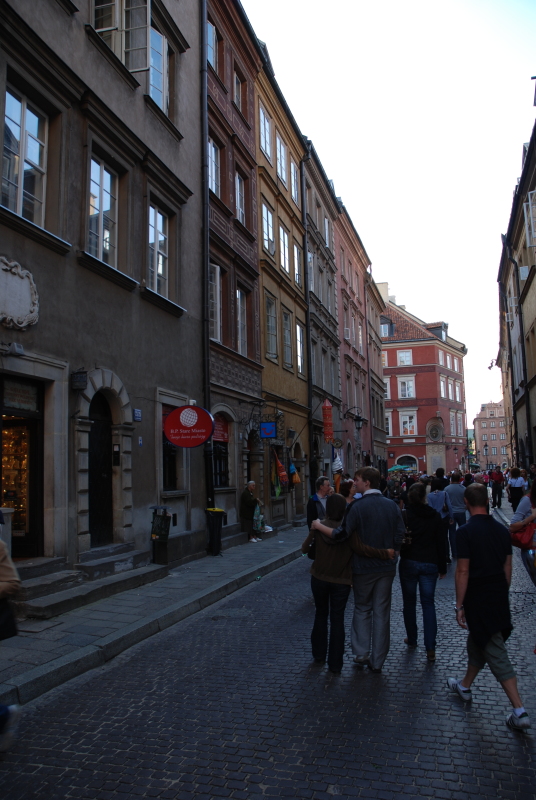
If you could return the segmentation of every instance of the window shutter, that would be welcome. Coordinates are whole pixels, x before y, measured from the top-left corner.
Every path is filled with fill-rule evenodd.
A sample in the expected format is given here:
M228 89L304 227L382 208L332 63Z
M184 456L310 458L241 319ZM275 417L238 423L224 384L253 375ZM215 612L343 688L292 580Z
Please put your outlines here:
M146 71L149 67L150 30L151 12L150 4L151 0L124 0L124 55L126 67L132 72Z

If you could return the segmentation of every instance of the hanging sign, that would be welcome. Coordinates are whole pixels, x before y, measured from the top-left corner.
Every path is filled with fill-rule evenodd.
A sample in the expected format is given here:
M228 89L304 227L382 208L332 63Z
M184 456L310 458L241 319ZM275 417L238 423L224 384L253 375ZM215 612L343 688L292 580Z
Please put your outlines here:
M214 441L229 442L229 424L227 420L220 414L216 414L214 417L214 430L213 437Z
M330 401L326 398L322 406L322 411L324 431L324 441L327 443L332 442L334 437L333 430L333 426L332 405Z
M260 422L260 439L274 438L273 439L277 438L276 422Z
M175 409L167 415L164 424L164 433L169 442L176 446L188 448L195 447L202 445L212 436L214 428L214 419L210 413L204 409L197 406L186 405Z

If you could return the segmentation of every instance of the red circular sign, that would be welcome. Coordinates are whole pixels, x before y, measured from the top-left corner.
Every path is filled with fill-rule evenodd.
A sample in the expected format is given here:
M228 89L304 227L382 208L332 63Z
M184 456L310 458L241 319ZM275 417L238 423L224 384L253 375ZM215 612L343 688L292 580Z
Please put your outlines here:
M204 409L196 406L186 405L175 409L167 415L164 425L164 432L168 440L174 445L187 448L199 446L205 443L212 435L214 427L214 419L211 414Z

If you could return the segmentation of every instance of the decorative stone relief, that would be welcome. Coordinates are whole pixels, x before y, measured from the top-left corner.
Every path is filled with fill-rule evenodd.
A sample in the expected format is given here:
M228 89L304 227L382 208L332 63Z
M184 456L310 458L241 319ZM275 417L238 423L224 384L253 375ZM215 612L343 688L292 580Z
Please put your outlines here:
M31 273L15 261L9 261L4 257L0 257L0 322L7 328L22 330L37 323L39 316L39 300L36 286Z
M214 382L258 397L261 392L261 378L259 372L244 365L240 364L220 353L211 352L211 377Z

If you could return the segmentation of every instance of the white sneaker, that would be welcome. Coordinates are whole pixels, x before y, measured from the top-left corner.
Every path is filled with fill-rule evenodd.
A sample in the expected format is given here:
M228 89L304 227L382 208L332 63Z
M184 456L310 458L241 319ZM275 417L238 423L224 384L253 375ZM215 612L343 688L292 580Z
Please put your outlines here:
M512 711L506 718L506 723L511 729L523 731L531 727L530 724L530 720L527 712L523 712L519 717Z
M257 539L256 538L252 538L248 540L250 541L248 542L256 543L257 541Z
M8 707L8 718L6 723L0 736L0 752L6 752L12 744L15 737L22 710L19 705L12 705Z
M472 701L472 694L471 689L463 689L456 678L449 677L447 680L447 684L449 689L458 693L461 698L464 702Z

